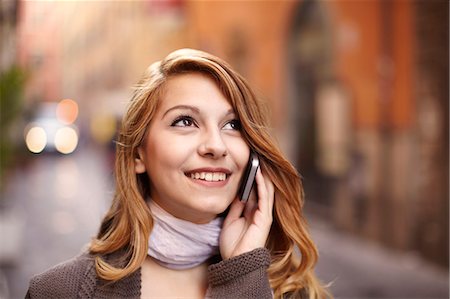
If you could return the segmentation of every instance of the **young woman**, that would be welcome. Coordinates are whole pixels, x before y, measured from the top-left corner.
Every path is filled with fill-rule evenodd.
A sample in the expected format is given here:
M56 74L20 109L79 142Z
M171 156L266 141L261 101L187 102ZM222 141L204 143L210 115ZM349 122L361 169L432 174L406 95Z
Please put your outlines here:
M318 254L307 230L307 225L302 215L303 193L300 179L296 171L283 155L269 133L268 118L264 109L244 79L220 59L204 52L184 48L169 54L165 59L150 66L138 85L123 120L122 127L117 143L116 166L116 193L111 207L103 220L97 237L91 242L89 251L32 279L27 298L273 298L326 298L328 294L313 273ZM261 166L257 173L254 191L247 204L240 201L237 192L251 152L258 154Z

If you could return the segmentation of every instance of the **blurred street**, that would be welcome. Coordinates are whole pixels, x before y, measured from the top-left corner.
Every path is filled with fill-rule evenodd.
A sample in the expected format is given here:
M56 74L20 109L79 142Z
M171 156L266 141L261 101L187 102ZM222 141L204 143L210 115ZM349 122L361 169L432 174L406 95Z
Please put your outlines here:
M0 227L3 241L1 258L2 266L0 273L0 298L24 298L30 277L45 270L49 267L78 254L96 232L102 217L112 197L112 185L111 174L106 165L107 154L93 148L82 147L71 155L37 155L33 157L32 163L25 168L18 169L9 180L4 200L6 204L0 211L3 223Z
M430 264L416 255L390 251L384 247L364 240L339 231L323 221L313 217L309 217L310 228L314 239L319 249L320 256L316 272L322 281L331 284L330 288L335 298L356 299L370 298L403 299L426 299L449 298L449 276L447 270Z
M13 299L24 297L31 276L43 271L53 265L78 254L97 230L100 220L112 197L112 182L108 154L96 148L81 147L74 154L66 156L58 155L47 155L35 156L32 164L17 171L9 181L5 196L6 205L1 208L1 219L11 224L1 226L3 243L2 264L0 271L0 298ZM354 237L336 231L325 222L312 215L308 215L313 236L318 245L321 256L317 270L322 282L334 282L331 288L336 298L448 298L448 275L445 271L435 267L414 256L393 253Z

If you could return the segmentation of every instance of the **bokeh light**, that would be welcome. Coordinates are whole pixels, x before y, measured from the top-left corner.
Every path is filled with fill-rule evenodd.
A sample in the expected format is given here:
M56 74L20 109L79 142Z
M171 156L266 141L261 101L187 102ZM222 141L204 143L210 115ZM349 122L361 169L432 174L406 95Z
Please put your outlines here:
M47 135L44 129L40 127L33 127L26 132L26 137L25 139L27 147L29 151L35 153L39 153L43 151L47 143Z
M58 130L55 135L55 141L54 139L56 149L61 153L66 154L72 153L76 148L78 143L78 135L75 129L74 129L70 127L65 127L58 129Z
M70 99L64 99L58 103L56 110L56 114L58 121L59 121L64 124L70 124L74 123L78 116L78 112L79 110L78 105L74 100Z

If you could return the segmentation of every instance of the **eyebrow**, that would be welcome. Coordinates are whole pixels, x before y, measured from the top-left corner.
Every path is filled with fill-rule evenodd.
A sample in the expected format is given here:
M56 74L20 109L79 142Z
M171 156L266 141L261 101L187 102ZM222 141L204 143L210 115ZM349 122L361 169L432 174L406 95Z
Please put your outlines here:
M173 107L172 107L165 111L165 112L162 117L164 118L168 113L174 110L190 110L196 113L196 114L200 114L200 109L197 107L189 105L178 105ZM235 114L233 107L226 112L225 117L232 114Z
M179 105L172 107L166 111L165 112L163 115L164 118L169 112L170 112L174 110L190 110L198 114L200 112L199 108L195 107L196 106L184 105Z

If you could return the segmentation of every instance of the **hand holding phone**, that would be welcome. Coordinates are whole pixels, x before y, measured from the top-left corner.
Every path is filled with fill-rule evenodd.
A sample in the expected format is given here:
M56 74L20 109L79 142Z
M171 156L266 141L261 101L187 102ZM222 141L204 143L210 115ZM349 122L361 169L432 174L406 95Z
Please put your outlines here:
M242 178L241 184L238 192L238 196L241 201L242 202L246 203L248 201L252 188L254 184L256 174L260 164L258 156L255 152L251 151L248 163Z
M260 247L264 247L267 242L273 218L273 208L275 196L275 188L273 183L268 177L258 170L261 164L256 153L251 153L249 159L248 164L243 173L239 189L237 193L237 198L234 199L224 220L220 237L220 252L223 259L228 259L253 250ZM258 190L257 198L253 198L251 192L253 184L257 184Z

